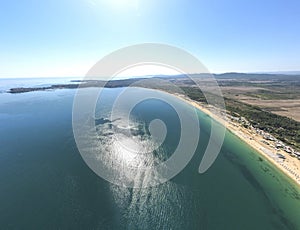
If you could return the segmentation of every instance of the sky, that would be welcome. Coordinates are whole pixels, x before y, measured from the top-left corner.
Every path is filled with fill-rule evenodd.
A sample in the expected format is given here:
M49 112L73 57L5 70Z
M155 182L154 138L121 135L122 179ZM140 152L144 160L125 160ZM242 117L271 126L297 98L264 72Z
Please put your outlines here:
M168 44L181 48L194 55L213 73L232 72L255 72L300 71L300 0L294 0L174 0L42 0L34 0L10 1L0 0L0 78L33 77L64 77L83 76L98 61L106 55L126 46L149 42Z

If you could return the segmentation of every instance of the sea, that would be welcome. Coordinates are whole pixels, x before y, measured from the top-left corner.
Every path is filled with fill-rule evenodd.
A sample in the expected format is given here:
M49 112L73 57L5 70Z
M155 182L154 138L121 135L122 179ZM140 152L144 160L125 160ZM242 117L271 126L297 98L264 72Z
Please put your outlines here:
M198 169L210 137L212 119L201 111L196 111L201 131L196 151L189 163L177 175L163 183L148 187L128 187L113 183L100 176L87 165L74 137L72 118L74 99L77 89L62 89L13 94L6 92L12 87L28 87L47 86L54 84L69 83L72 79L0 79L0 229L144 229L198 229L229 229L263 229L300 229L300 189L296 184L253 149L227 130L226 135L219 155L213 165L203 174L198 173ZM179 144L181 128L179 117L174 108L164 101L154 98L139 102L130 113L131 127L127 127L137 141L151 145L153 141L149 135L150 124L152 120L157 119L164 122L167 132L163 143L154 151L139 153L135 156L123 154L127 146L115 148L115 144L121 140L129 144L132 138L124 129L122 118L111 120L111 107L125 89L120 87L113 89L103 89L95 110L95 124L98 136L94 139L96 146L94 159L99 159L116 171L121 170L118 166L120 162L131 165L150 164L157 162L163 162L170 157ZM176 98L161 92L148 89L133 88L133 94L154 93L159 97L171 97L174 103L188 113L194 109ZM127 172L119 171L118 177L124 172L132 180L142 180L147 177L147 172L139 173L133 176ZM88 94L96 88L78 89Z

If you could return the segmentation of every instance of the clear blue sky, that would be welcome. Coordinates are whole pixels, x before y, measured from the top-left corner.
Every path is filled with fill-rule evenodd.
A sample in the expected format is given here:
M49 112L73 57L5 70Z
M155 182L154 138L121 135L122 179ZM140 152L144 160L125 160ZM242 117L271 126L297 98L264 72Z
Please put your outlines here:
M22 77L77 76L84 75L93 64L107 54L125 46L146 42L155 42L171 44L185 49L199 58L208 68L212 72L225 72L232 71L249 72L272 71L289 71L300 70L300 0L294 0L158 0L37 0L7 1L1 0L0 8L0 77Z

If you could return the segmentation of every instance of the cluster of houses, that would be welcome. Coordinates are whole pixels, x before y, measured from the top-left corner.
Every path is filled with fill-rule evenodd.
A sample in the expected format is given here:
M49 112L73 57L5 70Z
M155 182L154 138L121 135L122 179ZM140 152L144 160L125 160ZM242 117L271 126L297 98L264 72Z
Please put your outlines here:
M247 128L253 128L251 124L246 118L242 117L236 117L231 115L227 115L229 119L235 122L237 122L241 124L243 126Z
M282 150L284 151L293 157L295 157L299 159L300 161L300 152L295 151L294 149L289 146L286 145L281 141L274 137L270 134L265 132L264 131L257 128L253 127L249 121L243 117L237 117L229 115L228 114L229 119L233 120L232 121L240 123L241 125L254 131L258 134L262 136L264 139L262 142L265 144L272 146L276 151ZM279 153L277 154L279 158L285 159L285 155ZM270 141L274 143L270 144Z
M256 132L260 134L265 140L273 142L272 147L274 147L274 149L278 151L279 150L281 149L293 157L295 157L299 159L300 161L300 152L295 151L294 149L289 146L285 145L285 144L274 137L268 133L265 133L264 131L257 129L256 128ZM279 157L285 159L285 158L282 154L278 154ZM268 142L267 142L269 146L271 144Z

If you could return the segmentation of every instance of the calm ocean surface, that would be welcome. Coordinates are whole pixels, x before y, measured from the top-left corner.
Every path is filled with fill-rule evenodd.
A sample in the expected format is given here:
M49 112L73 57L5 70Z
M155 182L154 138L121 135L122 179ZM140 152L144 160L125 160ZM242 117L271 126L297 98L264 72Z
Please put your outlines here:
M204 174L198 174L198 168L208 141L210 130L210 118L201 112L198 113L201 127L201 135L196 154L186 168L170 181L152 188L137 189L118 187L97 176L84 162L77 149L72 130L72 111L73 101L76 90L68 89L11 95L3 92L16 85L26 85L30 83L13 82L12 87L0 79L1 90L0 97L0 229L203 229L300 229L300 190L286 177L265 160L260 159L255 151L228 132L221 152L213 166ZM131 112L139 131L136 135L146 135L149 122L158 118L166 122L168 134L160 152L155 155L159 158L167 158L177 146L180 133L180 124L174 109L160 100L151 99L141 103ZM103 137L99 154L112 154L117 158L119 153L111 147L111 137L116 133L109 133L110 125L119 126L118 121L108 121L109 108L122 89L105 89L103 96L107 104L97 107L96 117L102 121L97 124L99 132ZM187 113L189 105L179 105L187 107Z

